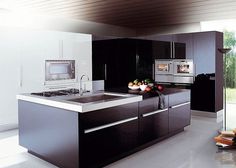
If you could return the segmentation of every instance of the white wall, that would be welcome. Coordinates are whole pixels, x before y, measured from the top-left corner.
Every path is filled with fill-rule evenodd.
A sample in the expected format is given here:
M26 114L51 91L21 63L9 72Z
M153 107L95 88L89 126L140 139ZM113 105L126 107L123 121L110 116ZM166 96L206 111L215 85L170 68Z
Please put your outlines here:
M78 79L83 74L87 74L91 80L92 78L92 40L91 35L85 34L54 31L34 30L14 28L6 28L0 27L0 53L1 59L0 63L1 79L0 90L1 94L0 99L0 131L17 126L18 120L16 95L19 93L25 93L41 91L49 88L44 85L44 64L46 59L60 59L61 55L63 55L63 59L75 59L77 68L76 69ZM59 47L59 42L62 40L64 45L62 50ZM87 89L92 89L91 83L88 82ZM79 81L73 85L79 87ZM60 49L63 53L63 54L60 53Z

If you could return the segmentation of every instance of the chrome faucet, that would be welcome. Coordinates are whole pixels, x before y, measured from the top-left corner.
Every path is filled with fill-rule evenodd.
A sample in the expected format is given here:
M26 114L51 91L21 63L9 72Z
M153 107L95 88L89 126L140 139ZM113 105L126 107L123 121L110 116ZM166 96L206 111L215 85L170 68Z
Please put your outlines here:
M89 81L89 77L86 75L82 75L80 79L80 88L79 92L82 97L83 94L86 90L86 85L84 85L84 90L82 87L82 81L83 77L87 77L87 81Z

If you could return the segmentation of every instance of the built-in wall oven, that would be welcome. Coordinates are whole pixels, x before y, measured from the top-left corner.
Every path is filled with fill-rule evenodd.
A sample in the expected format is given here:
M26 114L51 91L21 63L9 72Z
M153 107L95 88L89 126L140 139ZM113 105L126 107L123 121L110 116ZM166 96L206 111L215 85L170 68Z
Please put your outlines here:
M173 60L167 60L161 59L159 60L155 60L155 81L158 82L171 82L169 83L173 82Z
M194 76L194 65L192 60L187 59L183 60L182 59L180 60L173 60L173 74L176 76Z
M161 83L193 83L194 79L194 67L193 60L187 59L174 59L164 60L162 59L158 60L159 59L155 60L155 81Z
M75 60L45 60L45 83L46 85L61 84L72 83L76 82L75 65Z

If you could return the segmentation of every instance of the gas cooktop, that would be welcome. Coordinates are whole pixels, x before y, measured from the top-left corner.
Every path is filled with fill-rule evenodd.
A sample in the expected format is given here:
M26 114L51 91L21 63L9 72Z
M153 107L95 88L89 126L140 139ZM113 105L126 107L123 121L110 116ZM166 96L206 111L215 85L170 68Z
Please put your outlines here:
M53 91L47 91L43 92L31 93L31 95L34 95L46 97L60 96L67 95L77 94L79 93L79 89L72 88L72 89L61 90Z

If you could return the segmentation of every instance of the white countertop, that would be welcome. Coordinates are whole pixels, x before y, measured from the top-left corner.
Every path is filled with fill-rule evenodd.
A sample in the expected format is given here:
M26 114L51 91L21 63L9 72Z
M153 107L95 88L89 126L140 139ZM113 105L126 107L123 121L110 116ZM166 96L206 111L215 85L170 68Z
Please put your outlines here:
M82 113L97 110L106 108L113 107L130 103L139 102L137 101L142 101L142 96L138 95L107 92L100 92L98 93L87 93L82 96L78 94L62 96L46 97L28 94L21 94L17 95L17 99L34 103L50 106L54 107L68 110ZM102 100L86 103L82 103L71 101L69 100L73 99L87 97L99 95L103 95L101 94L118 96L120 97L107 100Z

